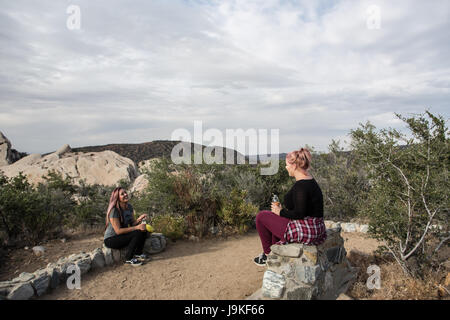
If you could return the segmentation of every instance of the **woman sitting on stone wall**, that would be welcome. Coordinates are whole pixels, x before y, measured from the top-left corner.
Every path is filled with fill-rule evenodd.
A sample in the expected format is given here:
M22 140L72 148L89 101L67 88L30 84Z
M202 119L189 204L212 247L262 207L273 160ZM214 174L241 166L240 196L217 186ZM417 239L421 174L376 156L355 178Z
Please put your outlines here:
M326 239L326 230L323 217L323 196L320 188L315 179L309 174L308 170L311 165L311 155L308 149L302 147L301 149L288 153L286 157L286 169L291 177L295 177L296 181L292 187L285 196L284 200L285 208L282 208L281 204L272 202L271 211L266 210L260 211L256 217L256 226L262 243L263 253L254 259L255 264L262 266L266 264L267 255L271 251L270 247L274 244L283 244L295 242L316 245L323 243Z
M147 235L146 225L141 223L143 219L147 218L146 214L141 215L135 221L134 216L134 211L132 207L128 202L128 195L124 188L118 187L112 191L106 216L106 228L104 236L104 243L106 247L113 249L119 249L127 247L126 259L125 263L135 266L141 265L143 261L147 260L148 256L143 253L143 249Z

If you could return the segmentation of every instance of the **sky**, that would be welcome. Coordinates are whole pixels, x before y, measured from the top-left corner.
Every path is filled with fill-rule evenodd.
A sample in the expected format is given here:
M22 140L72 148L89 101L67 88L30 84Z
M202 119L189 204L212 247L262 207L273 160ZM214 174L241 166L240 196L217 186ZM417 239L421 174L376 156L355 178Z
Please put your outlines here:
M369 120L378 129L391 127L406 132L405 125L394 113L408 116L428 110L449 119L450 93L450 0L349 1L345 0L253 1L81 0L49 1L0 0L0 129L18 152L43 153L56 150L65 144L76 147L114 143L139 143L157 140L171 140L177 129L186 129L195 143L202 134L194 138L194 122L201 122L203 132L213 129L222 134L222 146L234 147L226 143L226 129L278 131L278 152L289 152L305 145L313 146L316 151L326 151L332 140L340 140L343 147L348 146L350 130ZM203 145L209 145L211 141L203 137ZM249 152L235 147L245 155Z

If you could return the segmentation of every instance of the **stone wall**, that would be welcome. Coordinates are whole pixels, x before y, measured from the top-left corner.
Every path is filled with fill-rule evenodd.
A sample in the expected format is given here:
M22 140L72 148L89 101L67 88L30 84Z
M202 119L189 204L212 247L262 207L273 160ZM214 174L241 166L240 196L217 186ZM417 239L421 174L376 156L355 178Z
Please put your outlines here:
M282 300L301 300L324 299L336 299L341 293L345 293L356 278L357 270L351 266L346 257L346 251L344 247L344 241L340 234L342 229L340 227L327 229L327 240L322 244L318 246L301 244L295 243L283 245L272 245L271 252L268 256L267 264L263 279L262 288L246 299L253 300L269 299Z
M61 258L55 263L49 263L46 268L40 269L32 273L23 272L17 277L10 281L0 282L0 300L4 299L13 300L27 300L32 298L41 296L47 292L61 285L66 285L66 280L72 273L68 272L70 267L76 265L80 270L81 275L85 274L91 270L95 270L121 262L124 262L125 258L126 248L119 250L110 249L103 246L103 248L98 248L89 253L84 252L77 254L73 254L65 258ZM161 233L152 233L146 240L144 247L144 252L151 254L159 253L165 249L166 245L166 238Z
M354 232L367 233L369 228L370 227L366 224L350 223L339 222L335 222L330 220L325 220L325 224L326 228L336 228L341 227L341 228L343 232Z

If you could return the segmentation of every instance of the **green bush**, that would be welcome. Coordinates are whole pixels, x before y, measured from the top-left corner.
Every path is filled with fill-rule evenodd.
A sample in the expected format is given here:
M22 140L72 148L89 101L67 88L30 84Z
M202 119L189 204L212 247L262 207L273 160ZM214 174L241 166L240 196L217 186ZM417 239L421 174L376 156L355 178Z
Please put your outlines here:
M192 234L199 236L203 236L207 233L209 228L217 223L217 209L219 205L219 195L217 187L216 171L220 168L214 165L208 165L204 164L200 165L176 165L171 163L169 159L163 158L159 161L154 163L151 169L145 171L149 184L147 189L140 195L139 199L134 200L136 210L142 212L146 212L150 215L159 215L169 212L186 218L186 232Z
M153 217L151 220L151 224L156 232L161 233L173 240L182 238L185 233L186 226L184 217L180 216L176 216L171 214L163 214Z
M22 173L12 178L8 178L0 173L0 230L6 233L9 239L22 240L32 243L36 243L59 233L66 227L73 228L83 228L88 226L103 225L105 221L105 213L111 192L113 188L100 185L87 185L82 180L79 186L72 185L71 179L51 170L44 178L45 182L33 187Z
M84 180L80 180L80 185L76 187L76 194L73 196L76 198L77 204L66 218L65 221L66 226L75 229L87 227L98 226L104 225L105 221L106 210L108 206L110 196L114 187L105 186L97 184L93 185L87 185Z
M49 237L54 233L62 231L64 218L72 210L74 203L70 196L70 192L66 190L62 190L54 184L40 184L35 187L29 184L25 176L20 173L16 177L10 178L1 175L0 182L0 211L1 221L0 225L1 229L5 230L9 239L14 239L23 240L35 244L45 237ZM57 176L51 176L48 180L53 181L57 180Z
M222 206L219 212L219 216L223 224L232 228L240 233L245 233L249 228L255 218L258 211L258 207L246 201L247 191L241 190L233 189L229 196L225 197L223 200Z
M356 217L364 218L364 212L359 211L361 204L366 201L369 188L369 183L366 172L360 163L356 161L355 156L352 152L345 152L339 145L339 141L332 140L332 142L329 146L329 153L313 154L313 168L311 172L320 186L323 194L324 204L324 215L327 219L341 221L348 221Z
M352 138L352 145L360 160L365 164L371 186L369 192L368 200L361 204L361 210L366 211L370 218L369 231L374 237L387 243L381 249L393 255L406 273L417 276L421 276L425 266L430 263L444 243L449 240L449 198L450 182L448 174L448 166L450 158L450 145L445 120L440 116L435 116L427 111L425 115L417 115L406 119L397 114L398 118L402 120L408 125L412 138L408 138L403 134L394 129L384 129L377 132L372 124L368 123L351 132ZM433 225L441 226L433 228Z

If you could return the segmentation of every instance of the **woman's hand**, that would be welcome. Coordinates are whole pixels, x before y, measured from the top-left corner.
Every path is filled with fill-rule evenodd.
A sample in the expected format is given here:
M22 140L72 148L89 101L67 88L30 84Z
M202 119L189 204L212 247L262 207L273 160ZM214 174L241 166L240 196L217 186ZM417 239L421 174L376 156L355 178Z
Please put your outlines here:
M280 214L281 208L282 210L281 204L272 203L271 206L271 211L277 215L279 216Z
M138 223L142 223L140 222L144 219L147 219L147 217L148 219L147 214L142 214L142 215L138 217L136 221Z
M136 230L142 231L146 231L146 225L144 224L140 224L136 226L135 225Z

